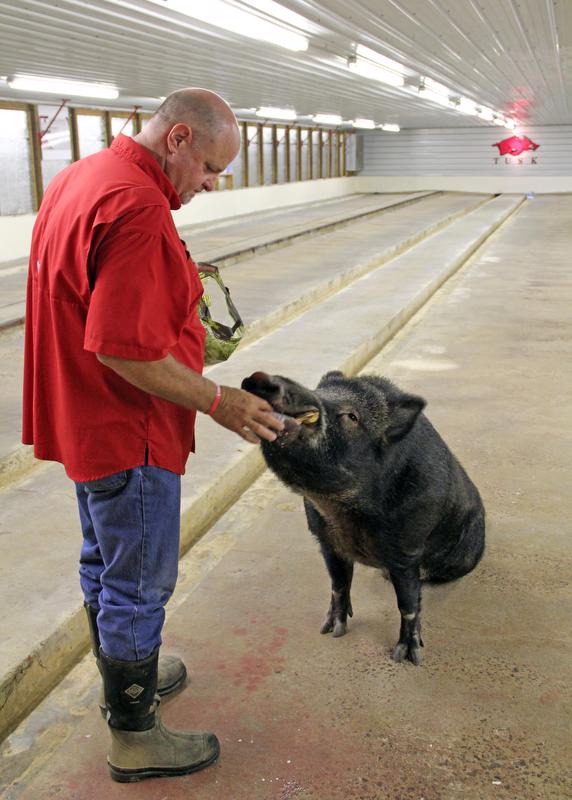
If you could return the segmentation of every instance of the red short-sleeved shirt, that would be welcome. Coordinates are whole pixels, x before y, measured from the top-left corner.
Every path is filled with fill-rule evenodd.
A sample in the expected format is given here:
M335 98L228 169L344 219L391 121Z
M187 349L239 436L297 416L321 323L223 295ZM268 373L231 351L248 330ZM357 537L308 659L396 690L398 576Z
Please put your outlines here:
M72 164L52 180L42 203L33 232L27 294L23 422L23 443L32 444L37 458L63 462L68 476L77 481L89 480L146 463L184 474L186 460L194 445L195 413L137 389L99 362L95 353L138 360L158 360L169 354L197 372L203 371L204 331L196 312L202 289L196 266L179 237L170 212L181 205L176 190L149 151L129 138L120 134L108 149Z

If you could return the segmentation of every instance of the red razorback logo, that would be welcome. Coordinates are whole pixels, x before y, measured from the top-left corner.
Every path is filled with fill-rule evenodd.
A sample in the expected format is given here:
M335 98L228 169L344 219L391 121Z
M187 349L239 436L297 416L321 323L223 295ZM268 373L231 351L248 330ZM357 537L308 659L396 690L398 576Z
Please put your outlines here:
M500 156L509 155L517 156L528 150L534 151L540 147L540 145L534 143L532 140L525 136L512 136L492 145L499 148L499 152Z

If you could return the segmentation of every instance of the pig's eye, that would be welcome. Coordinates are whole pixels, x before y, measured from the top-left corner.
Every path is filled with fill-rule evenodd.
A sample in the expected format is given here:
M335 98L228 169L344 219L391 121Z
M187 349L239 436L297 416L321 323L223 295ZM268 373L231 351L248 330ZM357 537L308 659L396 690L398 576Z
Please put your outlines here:
M346 418L350 420L354 423L358 423L359 422L359 418L355 413L351 412L343 412L339 414L339 417L344 418Z

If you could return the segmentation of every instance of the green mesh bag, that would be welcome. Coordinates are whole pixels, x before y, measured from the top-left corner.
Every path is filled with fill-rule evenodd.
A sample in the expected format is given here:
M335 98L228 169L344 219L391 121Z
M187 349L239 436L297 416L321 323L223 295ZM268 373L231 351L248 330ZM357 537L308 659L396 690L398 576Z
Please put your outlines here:
M244 324L230 296L230 291L223 283L219 270L216 266L200 262L198 265L200 278L205 292L199 304L199 317L206 331L204 364L210 365L227 360L232 354L242 339L244 332ZM215 299L219 299L212 295L211 290L217 293L222 292L227 311L232 321L232 326L217 321L212 317L211 308Z

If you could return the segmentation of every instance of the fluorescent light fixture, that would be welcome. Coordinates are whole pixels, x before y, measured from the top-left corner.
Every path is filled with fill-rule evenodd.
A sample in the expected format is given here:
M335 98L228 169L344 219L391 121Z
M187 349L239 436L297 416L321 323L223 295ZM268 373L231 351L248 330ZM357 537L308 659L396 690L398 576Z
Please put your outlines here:
M443 106L450 107L451 103L448 95L437 92L427 88L421 88L419 91L419 96L424 99L439 104Z
M450 97L449 96L454 93L450 88L428 77L422 77L422 84L419 90L419 96L426 100L439 104L446 107L451 107Z
M376 126L374 120L361 118L357 118L351 122L354 128L367 129L374 129Z
M109 85L79 82L62 79L32 76L15 75L7 84L15 90L56 94L62 97L73 96L78 96L105 99L115 99L120 95L117 88Z
M494 115L493 110L487 107L481 106L477 116L487 121L493 121Z
M265 41L295 51L304 51L308 49L308 38L281 25L264 19L254 12L250 12L229 4L220 0L170 0L153 0L158 5L231 32L254 39Z
M500 126L506 126L506 121L503 117L499 116L495 116L493 120L493 124Z
M397 124L392 124L386 123L388 124L383 124L379 126L380 129L384 131L389 132L399 132L401 127Z
M405 75L405 67L400 63L382 55L364 45L358 44L356 48L356 54L375 63L401 75Z
M423 82L424 88L436 93L444 95L449 95L454 94L453 90L446 86L428 77L423 77Z
M247 5L257 9L273 17L305 31L311 32L316 29L307 18L286 8L282 5L274 0L243 0Z
M318 114L313 116L313 120L318 124L333 125L342 125L342 118L340 115L330 114Z
M470 115L478 115L477 107L475 102L465 97L461 97L458 105L457 110L462 113Z
M516 123L515 121L511 119L507 119L504 124L504 125L508 130L512 130L516 127Z
M403 76L395 72L376 65L371 62L358 57L355 61L349 61L348 66L349 70L363 77L379 81L397 87L401 87L405 84Z
M281 119L291 121L297 119L297 112L292 109L287 109L276 107L260 107L256 112L257 116L269 119Z

